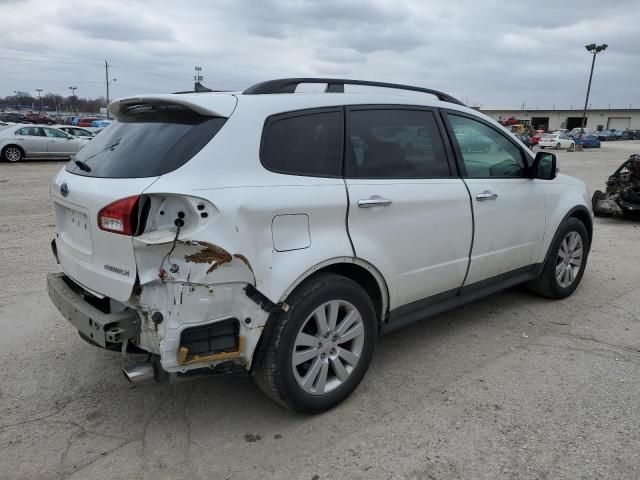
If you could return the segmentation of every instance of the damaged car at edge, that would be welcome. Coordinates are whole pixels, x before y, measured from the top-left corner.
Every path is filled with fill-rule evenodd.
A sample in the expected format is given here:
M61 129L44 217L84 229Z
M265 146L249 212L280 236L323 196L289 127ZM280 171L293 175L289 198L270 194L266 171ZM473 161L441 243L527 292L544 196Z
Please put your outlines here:
M640 155L634 154L621 164L612 175L607 179L605 191L597 190L593 193L592 202L594 214L599 216L627 217L636 219L640 218Z
M368 368L378 335L517 284L526 283L532 291L549 298L565 298L577 288L584 272L592 238L592 211L585 184L558 172L554 153L533 153L497 123L445 93L419 87L337 79L287 79L264 82L241 92L213 92L138 96L113 101L108 107L116 120L84 148L54 179L51 188L57 231L51 246L62 271L47 276L50 299L88 343L105 349L149 354L149 362L124 368L130 381L238 369L250 372L267 395L285 407L302 412L319 412L337 405L356 388ZM456 132L472 133L487 144L483 151L468 151ZM300 83L327 83L325 93L295 94ZM379 87L382 93L344 93L345 84ZM413 92L411 96L389 93L389 88Z

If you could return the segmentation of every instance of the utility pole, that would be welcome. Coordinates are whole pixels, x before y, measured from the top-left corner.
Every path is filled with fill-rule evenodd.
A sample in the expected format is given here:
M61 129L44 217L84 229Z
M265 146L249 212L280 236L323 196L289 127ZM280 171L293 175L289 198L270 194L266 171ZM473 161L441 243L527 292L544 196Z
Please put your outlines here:
M594 44L590 44L585 46L587 51L592 54L592 61L585 102L581 124L579 138L583 137L586 120L586 111L587 109L590 91L595 63L596 55L601 52L605 50L609 46L606 44L598 45Z
M40 89L36 89L36 90L38 93L38 98L40 105L40 111L42 114L43 108L43 106L41 98L41 92L44 90Z
M105 61L105 68L106 88L106 100L107 106L108 108L109 100L109 65L106 59ZM109 119L109 111L107 107L107 119Z

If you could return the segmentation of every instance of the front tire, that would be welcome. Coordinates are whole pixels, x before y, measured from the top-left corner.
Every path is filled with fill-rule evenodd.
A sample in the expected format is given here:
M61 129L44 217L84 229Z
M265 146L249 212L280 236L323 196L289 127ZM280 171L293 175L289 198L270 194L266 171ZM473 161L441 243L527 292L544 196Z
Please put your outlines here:
M555 149L558 150L561 148L561 144L559 143L558 142L555 146Z
M269 397L284 407L302 413L317 413L330 409L344 400L360 383L371 361L377 337L377 323L375 310L369 295L353 280L339 275L324 273L313 277L296 289L287 301L289 311L273 315L268 321L274 322L269 336L254 369L256 382Z
M21 160L24 156L24 152L18 147L14 145L10 145L5 147L2 151L2 159L9 162L17 162Z
M565 298L572 294L579 285L585 269L590 248L589 237L585 226L578 218L571 217L563 224L559 228L550 247L544 267L540 276L527 284L530 290L539 295L547 298L556 299Z

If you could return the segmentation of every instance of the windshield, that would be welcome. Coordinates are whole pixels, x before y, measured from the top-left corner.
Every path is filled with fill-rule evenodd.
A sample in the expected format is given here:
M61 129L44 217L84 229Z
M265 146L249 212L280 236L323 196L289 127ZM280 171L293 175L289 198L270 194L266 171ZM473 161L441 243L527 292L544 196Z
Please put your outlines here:
M110 125L78 152L66 168L69 172L79 175L106 178L135 178L159 176L175 170L190 160L211 140L224 124L225 118L200 115L179 105L145 105L132 107L118 115L117 120Z

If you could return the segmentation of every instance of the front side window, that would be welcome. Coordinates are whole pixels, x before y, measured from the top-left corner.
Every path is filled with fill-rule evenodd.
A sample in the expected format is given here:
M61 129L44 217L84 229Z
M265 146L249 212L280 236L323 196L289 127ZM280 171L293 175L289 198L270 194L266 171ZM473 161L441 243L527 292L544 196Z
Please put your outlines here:
M473 178L504 177L529 177L528 168L523 154L519 148L496 130L481 122L470 118L449 113L448 117L454 132L459 148L461 152L468 177Z
M351 178L409 179L420 178L441 178L450 176L450 171L434 115L431 111L394 109L350 110L348 120L348 138L346 162L346 177Z
M329 177L340 177L342 173L342 111L306 111L273 116L267 120L263 136L260 158L264 167L274 172L295 175Z

